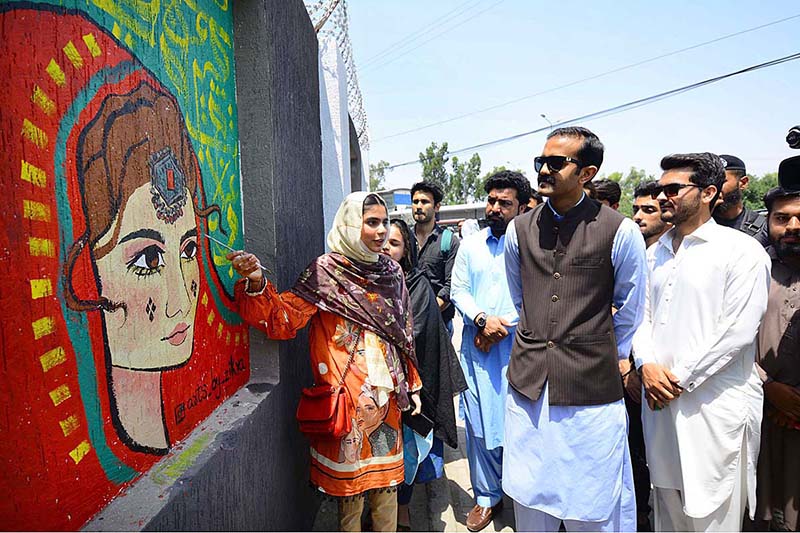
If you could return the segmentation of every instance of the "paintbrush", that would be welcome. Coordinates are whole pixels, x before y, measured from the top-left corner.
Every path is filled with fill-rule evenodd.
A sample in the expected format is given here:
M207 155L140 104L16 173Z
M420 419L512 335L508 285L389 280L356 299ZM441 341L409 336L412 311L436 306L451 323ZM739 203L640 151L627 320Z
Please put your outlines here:
M232 252L238 251L231 247L206 233L204 233L205 237L224 248ZM261 269L268 274L273 274L270 270L263 266L258 261L257 266Z

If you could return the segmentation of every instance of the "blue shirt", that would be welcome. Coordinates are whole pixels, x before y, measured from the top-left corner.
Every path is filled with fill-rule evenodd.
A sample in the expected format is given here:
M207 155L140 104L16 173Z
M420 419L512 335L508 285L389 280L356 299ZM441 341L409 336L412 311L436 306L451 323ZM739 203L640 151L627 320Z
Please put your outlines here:
M508 288L504 256L505 236L495 237L487 227L462 241L453 267L451 285L451 299L464 317L464 326L462 335L461 364L469 389L462 394L461 407L465 418L475 436L485 440L487 449L492 449L502 446L504 436L503 429L505 397L508 385L507 369L518 316ZM478 332L473 319L482 312L503 318L513 326L507 326L508 336L493 345L487 354L474 347L474 339Z

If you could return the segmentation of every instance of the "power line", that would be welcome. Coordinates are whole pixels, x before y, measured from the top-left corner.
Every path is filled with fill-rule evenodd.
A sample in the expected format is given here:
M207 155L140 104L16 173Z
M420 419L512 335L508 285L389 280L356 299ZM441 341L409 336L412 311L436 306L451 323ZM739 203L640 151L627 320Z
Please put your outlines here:
M452 26L422 42L416 46L384 62L377 65L373 64L363 69L364 71L371 70L378 70L390 64L400 58L414 51L428 43L457 28L470 21L480 15L492 9L505 0L498 0L498 1L484 9L461 21L457 25Z
M373 140L373 142L378 142L420 131L451 122L508 106L525 100L574 86L585 82L594 80L668 57L705 46L751 32L791 20L800 18L800 13L792 16L770 22L713 39L626 65L595 75L570 82L565 84L484 108L459 115L422 126L392 134Z
M422 27L396 42L390 45L374 55L368 58L363 62L362 67L376 62L397 48L401 48L405 46L416 39L422 34L438 25L442 25L459 16L464 12L476 7L482 0L470 0L463 3Z
M506 137L447 152L448 156L501 144L534 134L550 130L554 127L561 127L580 122L585 122L609 116L640 107L714 83L742 74L800 59L800 52L745 68L688 85L629 102L599 111L555 123L555 124ZM419 159L388 166L388 170L419 163Z

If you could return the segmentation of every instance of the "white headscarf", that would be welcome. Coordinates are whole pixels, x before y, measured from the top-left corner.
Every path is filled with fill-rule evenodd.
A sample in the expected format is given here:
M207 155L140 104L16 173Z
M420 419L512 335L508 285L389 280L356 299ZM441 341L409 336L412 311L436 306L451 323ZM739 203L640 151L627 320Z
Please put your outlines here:
M375 263L378 259L378 253L370 251L361 239L361 231L363 223L363 216L364 202L368 196L373 195L380 199L377 194L366 192L355 192L348 195L343 201L336 213L332 227L327 236L328 247L333 251L341 254L353 260L364 263ZM384 205L382 199L380 205Z
M363 222L363 208L365 200L370 195L381 198L373 193L363 192L356 192L350 194L344 199L337 212L332 227L327 236L327 244L332 251L343 255L352 260L364 263L374 263L378 261L378 254L369 250L361 239L361 233ZM389 401L390 394L394 389L394 382L387 363L384 350L392 350L393 355L394 347L383 342L374 332L365 329L363 333L363 349L368 372L367 384L374 388L374 398L379 408Z

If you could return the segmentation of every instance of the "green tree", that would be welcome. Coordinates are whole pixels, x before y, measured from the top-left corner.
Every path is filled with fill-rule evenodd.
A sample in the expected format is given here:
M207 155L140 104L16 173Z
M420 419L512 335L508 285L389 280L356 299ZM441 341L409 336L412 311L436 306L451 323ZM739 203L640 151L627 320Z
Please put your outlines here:
M450 183L446 194L445 201L452 204L467 203L475 200L480 191L476 189L481 183L480 173L481 161L479 156L476 152L466 163L462 162L455 156L452 159L452 171L450 177Z
M433 141L425 150L419 154L419 159L422 166L422 179L437 184L445 193L449 188L450 177L446 168L446 163L450 160L447 154L448 150L448 143L444 142L440 145Z
M382 159L376 164L370 164L369 179L369 191L375 191L382 190L385 186L385 173L390 164Z
M621 196L619 208L620 213L628 217L632 216L633 193L636 187L643 182L650 181L655 179L654 175L649 175L642 169L631 167L627 175L625 175L621 172L613 172L606 176L601 175L594 179L606 178L616 182L620 185L621 191Z
M746 208L755 210L764 208L763 199L764 194L772 188L778 186L777 173L771 172L760 177L754 176L750 176L750 180L747 187L743 192L743 200Z
M443 203L450 204L466 203L475 199L481 192L482 182L480 177L481 159L477 153L473 154L469 160L464 162L454 155L451 159L448 153L448 143L444 142L440 145L433 141L425 150L419 154L419 159L422 166L422 179L437 184L444 193ZM447 162L451 162L451 168L449 171Z

